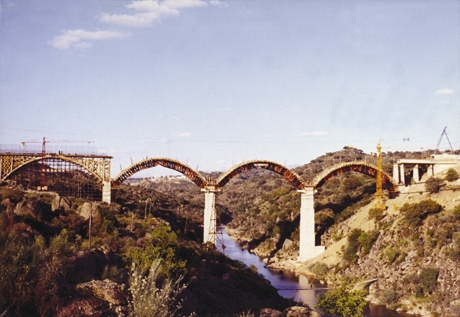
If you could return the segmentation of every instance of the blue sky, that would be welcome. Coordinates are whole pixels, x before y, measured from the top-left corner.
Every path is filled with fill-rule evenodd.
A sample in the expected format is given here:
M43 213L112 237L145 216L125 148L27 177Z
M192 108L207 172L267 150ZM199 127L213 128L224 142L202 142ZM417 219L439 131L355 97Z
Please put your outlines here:
M460 149L460 1L270 1L240 0L124 1L1 0L0 63L0 144L19 144L23 141L39 141L44 137L50 140L93 141L91 148L113 156L112 175L145 157L169 157L206 171L225 170L245 160L268 159L290 166L304 164L320 155L351 145L373 153L380 138L384 152L434 148L445 126L454 149ZM450 147L444 137L441 150ZM85 144L74 143L61 146L81 146ZM60 145L49 143L49 149L56 148Z

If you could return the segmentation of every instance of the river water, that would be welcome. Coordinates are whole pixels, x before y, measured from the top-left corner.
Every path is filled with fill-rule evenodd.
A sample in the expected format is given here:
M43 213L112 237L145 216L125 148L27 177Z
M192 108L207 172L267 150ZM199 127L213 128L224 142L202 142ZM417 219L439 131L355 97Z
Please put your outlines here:
M311 281L306 277L302 275L298 276L284 272L270 270L265 267L265 263L257 256L251 253L246 250L242 250L238 243L230 239L225 230L222 230L224 243L226 247L224 253L231 258L242 262L249 266L254 265L260 274L270 281L273 286L277 288L280 295L286 298L293 298L297 301L301 301L313 308L316 303L316 298L319 293L327 291L327 287L315 281ZM370 317L416 317L413 315L407 314L389 310L384 307L371 304L367 304L363 312L363 316Z

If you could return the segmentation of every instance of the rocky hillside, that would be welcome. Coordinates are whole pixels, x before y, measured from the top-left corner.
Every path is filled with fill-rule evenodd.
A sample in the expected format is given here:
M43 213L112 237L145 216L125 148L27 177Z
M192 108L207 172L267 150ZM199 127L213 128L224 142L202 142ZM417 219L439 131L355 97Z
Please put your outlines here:
M376 279L369 287L368 300L374 303L384 305L391 309L405 310L425 316L460 316L460 180L447 183L439 193L426 193L424 183L409 187L396 198L386 201L386 209L382 212L375 208L373 201L359 208L353 216L344 221L332 225L323 236L323 243L326 247L326 252L304 264L295 263L296 252L285 247L268 262L271 267L290 269L302 274L313 275L331 284L346 281L351 284ZM436 175L441 179L445 175Z
M291 301L280 297L275 289L263 278L242 263L230 259L223 254L202 244L202 207L182 198L139 186L121 186L116 190L114 202L109 204L62 197L52 193L27 191L2 183L0 189L0 316L122 316L133 315L133 311L142 307L135 291L135 276L145 277L152 262L161 259L161 266L146 295L160 294L159 289L167 289L168 281L179 281L184 284L174 296L161 299L158 307L181 304L178 314L185 316L234 316L252 311L257 314L264 308L281 311L295 304Z

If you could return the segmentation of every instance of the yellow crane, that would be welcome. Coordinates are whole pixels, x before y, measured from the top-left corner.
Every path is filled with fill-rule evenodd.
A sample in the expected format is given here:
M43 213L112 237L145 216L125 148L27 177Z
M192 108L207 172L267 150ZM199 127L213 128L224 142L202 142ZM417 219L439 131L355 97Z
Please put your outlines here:
M376 207L380 209L384 209L384 206L382 200L382 164L381 143L381 139L379 139L379 141L377 145L377 167L376 188L376 193L375 195L377 199L377 202L375 206Z

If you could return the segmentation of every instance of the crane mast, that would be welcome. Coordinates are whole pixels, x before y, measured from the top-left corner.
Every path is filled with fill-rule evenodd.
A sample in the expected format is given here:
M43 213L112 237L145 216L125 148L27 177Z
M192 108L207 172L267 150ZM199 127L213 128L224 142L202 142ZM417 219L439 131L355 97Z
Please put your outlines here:
M384 208L382 201L382 163L381 144L381 140L379 140L379 142L377 146L377 166L376 187L376 196L377 200L376 207L382 209Z

